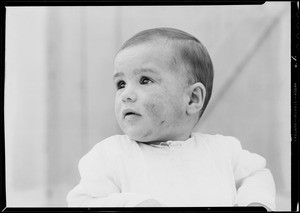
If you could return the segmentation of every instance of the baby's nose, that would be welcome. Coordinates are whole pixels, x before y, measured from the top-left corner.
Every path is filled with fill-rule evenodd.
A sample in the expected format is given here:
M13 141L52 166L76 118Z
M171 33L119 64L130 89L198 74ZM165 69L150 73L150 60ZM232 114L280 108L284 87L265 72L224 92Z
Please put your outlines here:
M122 96L122 101L125 102L135 102L137 98L137 95L135 91L134 92L134 88L128 87L123 91Z

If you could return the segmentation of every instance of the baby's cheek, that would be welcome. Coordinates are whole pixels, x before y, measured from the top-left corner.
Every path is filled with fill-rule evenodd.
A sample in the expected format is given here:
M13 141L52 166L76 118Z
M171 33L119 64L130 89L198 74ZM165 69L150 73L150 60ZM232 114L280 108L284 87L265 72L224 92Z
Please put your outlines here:
M159 124L164 122L164 118L165 106L161 103L154 100L153 101L145 103L144 102L144 107L147 112L148 116L150 117L153 122L154 123L159 125Z

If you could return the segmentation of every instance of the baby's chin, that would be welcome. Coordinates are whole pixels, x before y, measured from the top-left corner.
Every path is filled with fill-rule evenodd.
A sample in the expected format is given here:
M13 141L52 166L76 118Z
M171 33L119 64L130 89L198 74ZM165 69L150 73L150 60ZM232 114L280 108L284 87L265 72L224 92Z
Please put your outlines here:
M134 132L128 132L124 131L125 134L131 139L135 141L145 143L149 143L158 142L158 138L156 137L154 137L153 132L150 130L142 133Z
M145 143L150 143L154 140L151 138L147 137L143 137L139 135L138 136L129 134L126 134L129 138L135 141Z

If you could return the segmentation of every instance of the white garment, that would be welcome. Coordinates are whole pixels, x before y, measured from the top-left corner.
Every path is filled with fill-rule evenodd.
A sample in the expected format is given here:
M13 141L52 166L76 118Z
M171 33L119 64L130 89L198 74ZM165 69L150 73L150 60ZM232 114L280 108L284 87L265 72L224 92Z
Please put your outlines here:
M231 206L235 205L246 206L253 202L258 202L273 210L275 209L275 183L269 170L265 168L266 162L264 158L258 155L242 149L239 141L232 137L217 135L210 135L193 132L192 137L185 141L172 141L164 142L159 145L151 145L144 143L135 142L125 135L118 135L110 137L95 145L93 149L79 161L79 171L82 179L77 186L68 193L67 200L69 206L85 206L92 207L121 206L132 207L147 199L155 199L169 207L182 206Z

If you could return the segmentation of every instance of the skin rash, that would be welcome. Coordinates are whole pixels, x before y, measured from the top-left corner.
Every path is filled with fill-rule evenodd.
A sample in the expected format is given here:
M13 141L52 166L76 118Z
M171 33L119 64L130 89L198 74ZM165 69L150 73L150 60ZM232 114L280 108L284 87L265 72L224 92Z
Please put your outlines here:
M181 113L182 113L180 109L176 109L176 105L173 105L174 116L171 120L166 118L165 119L165 114L166 108L162 102L160 101L165 98L157 95L153 95L152 101L149 104L148 102L143 104L144 108L151 119L151 121L153 125L153 130L161 128L168 129L166 128L172 127L172 123L176 123L176 121L182 119ZM150 130L142 137L145 138L150 135L153 132ZM169 100L169 103L172 101L173 100ZM170 105L170 103L169 105L168 103L168 108Z

